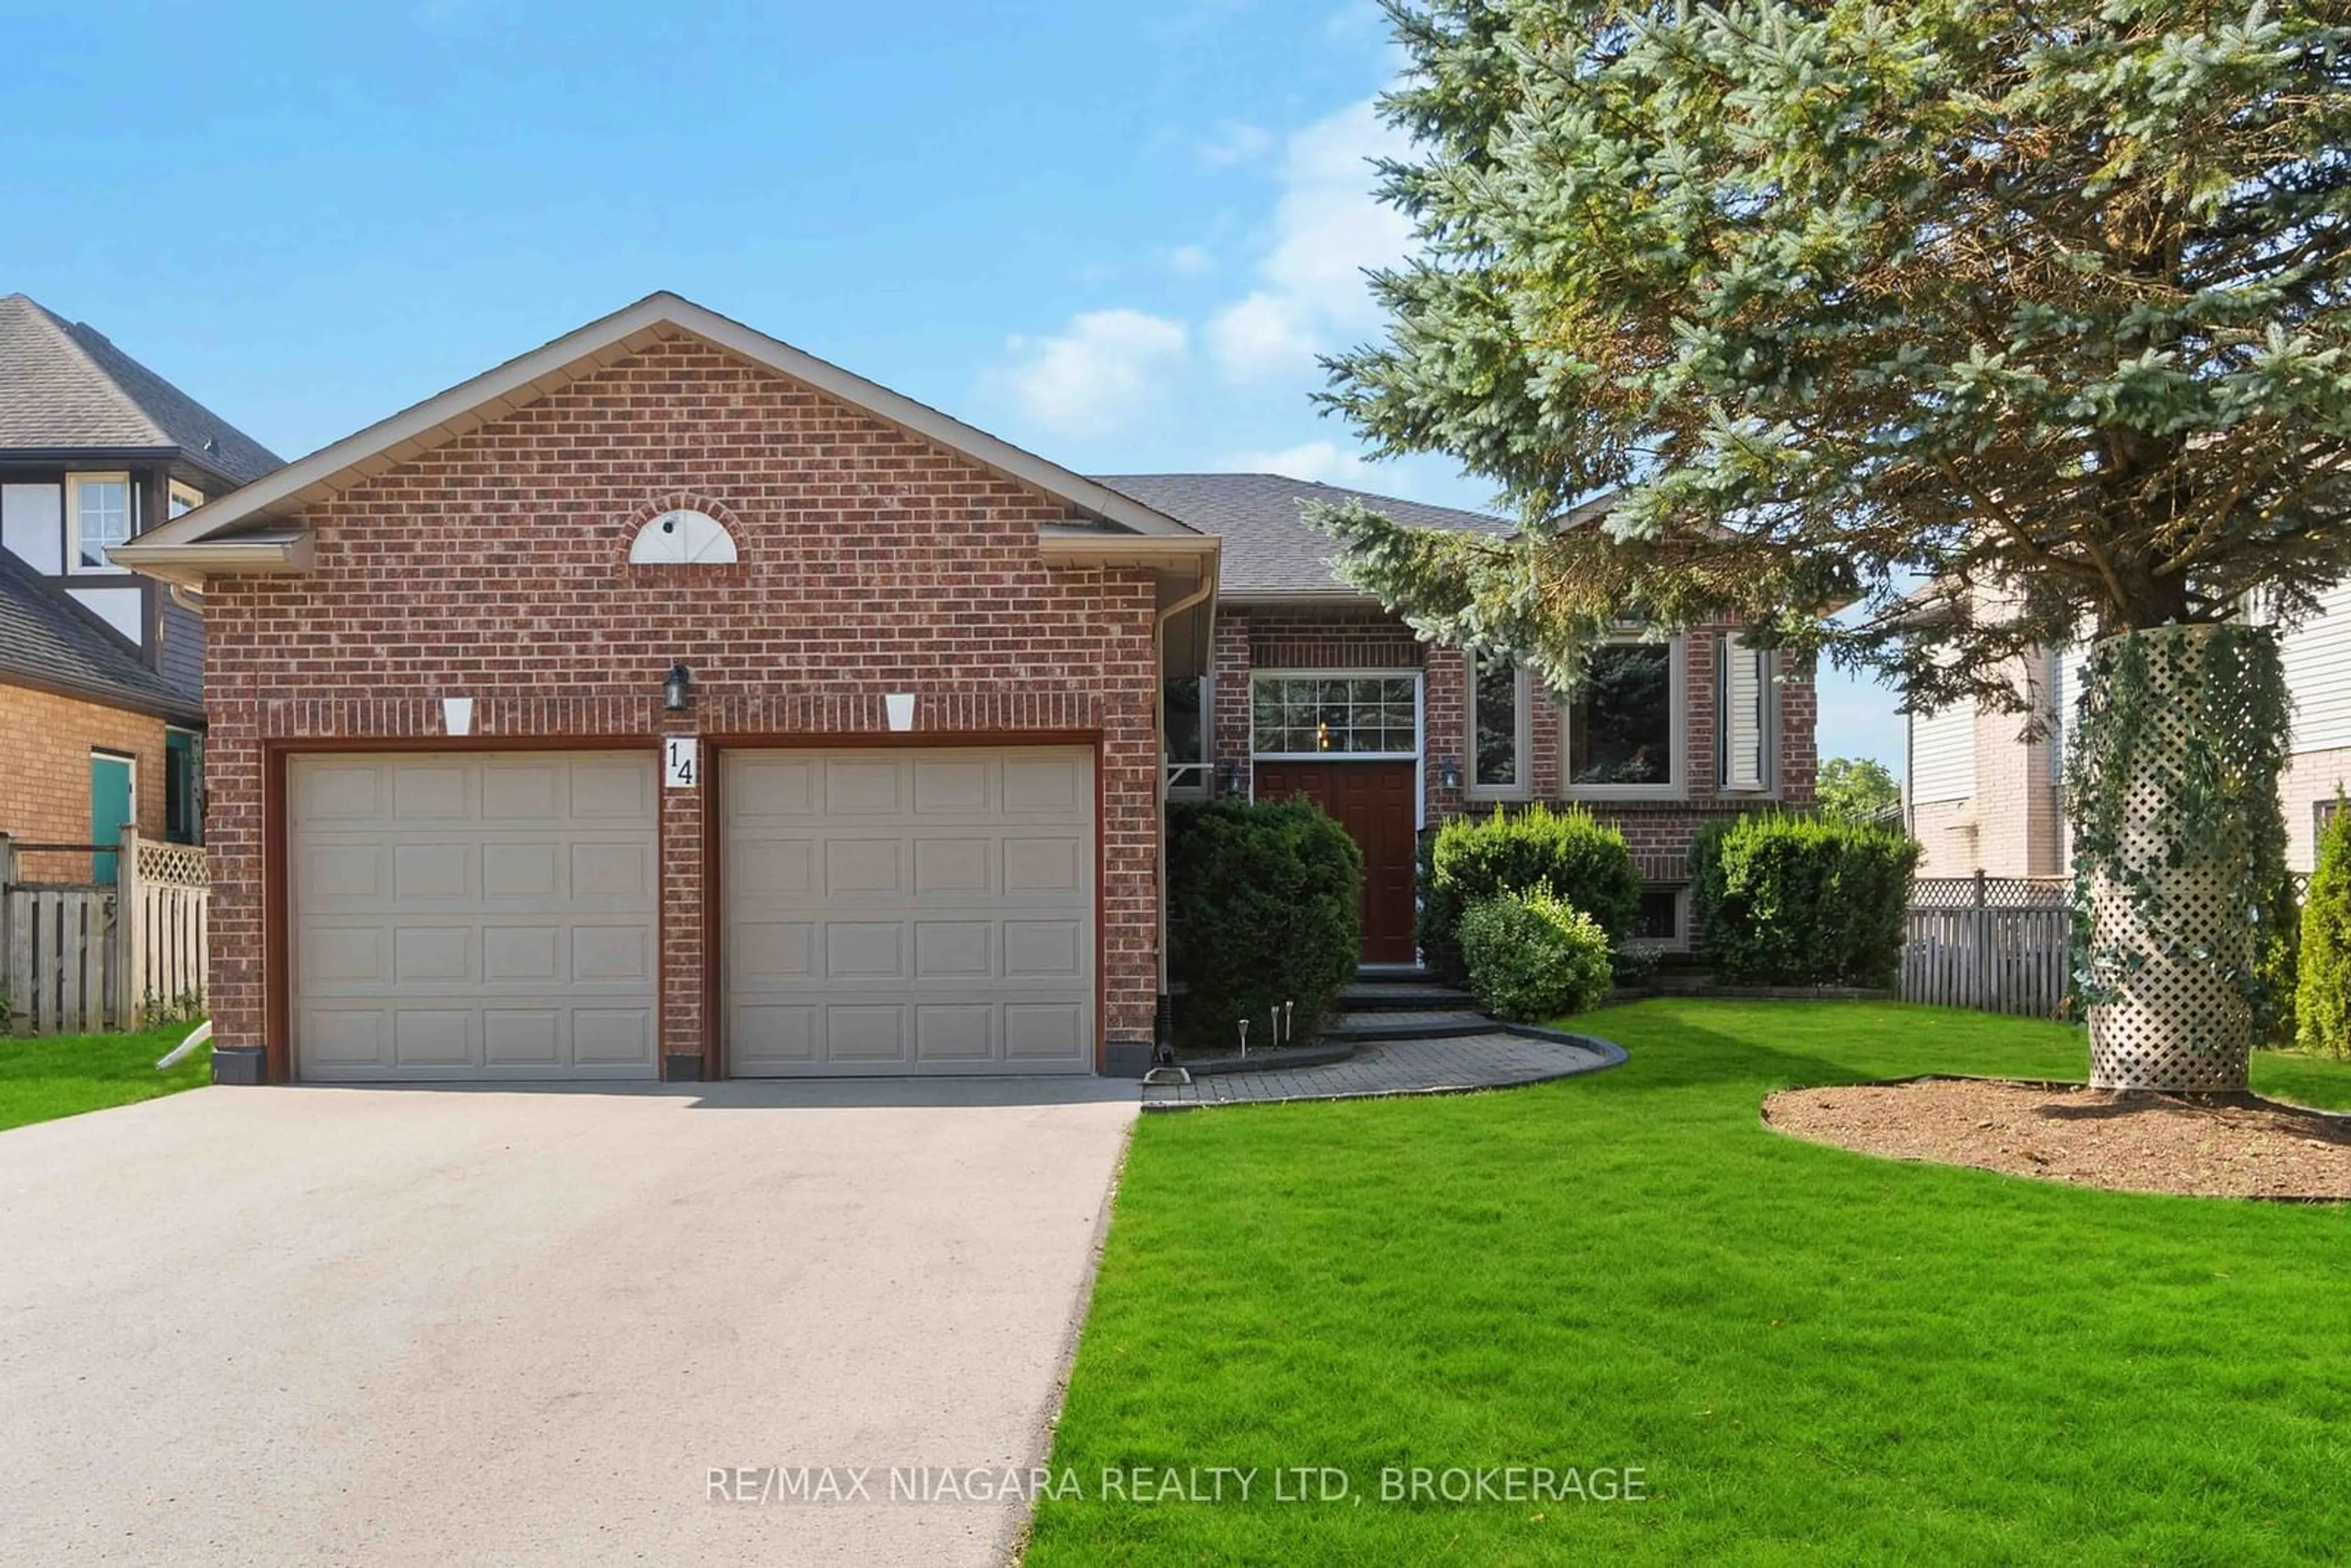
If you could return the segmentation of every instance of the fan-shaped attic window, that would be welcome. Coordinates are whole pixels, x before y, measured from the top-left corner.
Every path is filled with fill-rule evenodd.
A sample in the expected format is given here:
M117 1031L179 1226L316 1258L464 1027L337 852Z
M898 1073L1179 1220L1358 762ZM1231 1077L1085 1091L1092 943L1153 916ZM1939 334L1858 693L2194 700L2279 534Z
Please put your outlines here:
M632 564L722 564L737 560L736 543L724 525L709 514L697 510L679 509L662 512L642 526L632 543L629 559Z

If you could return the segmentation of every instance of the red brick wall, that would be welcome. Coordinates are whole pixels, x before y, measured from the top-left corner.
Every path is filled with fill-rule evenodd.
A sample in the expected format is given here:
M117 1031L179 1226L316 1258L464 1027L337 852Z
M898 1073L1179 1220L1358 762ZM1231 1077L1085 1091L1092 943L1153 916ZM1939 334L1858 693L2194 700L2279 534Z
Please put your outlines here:
M165 725L160 718L21 686L0 685L0 746L7 755L0 769L0 829L18 842L89 842L91 834L89 752L96 747L135 757L136 812L141 835L160 840L164 836ZM80 881L91 873L89 855L26 856L18 869L26 879Z
M1154 584L1146 572L1049 570L1040 559L1034 526L1066 516L1061 505L717 350L686 340L655 347L310 508L317 566L307 577L215 579L207 594L215 1039L227 1047L264 1043L262 749L266 740L437 736L442 695L473 695L478 737L597 736L646 743L662 731L807 737L884 732L883 692L917 692L916 740L949 735L1090 732L1101 737L1104 1031L1111 1040L1149 1039L1156 989ZM663 789L663 1050L699 1053L705 1041L701 791ZM701 497L737 530L740 561L724 566L631 567L625 558L637 521L679 493ZM674 661L692 669L695 708L679 726L659 711L659 683Z

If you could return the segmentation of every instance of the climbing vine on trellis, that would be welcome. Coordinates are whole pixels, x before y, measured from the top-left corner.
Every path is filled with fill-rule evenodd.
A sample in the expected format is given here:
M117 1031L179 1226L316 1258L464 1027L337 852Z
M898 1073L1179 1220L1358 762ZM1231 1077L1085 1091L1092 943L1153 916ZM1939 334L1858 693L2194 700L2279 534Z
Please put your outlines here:
M2281 1005L2262 956L2270 943L2262 925L2279 918L2278 891L2286 882L2284 826L2277 791L2290 733L2291 707L2273 630L2229 623L2168 627L2122 633L2094 645L2085 665L2065 769L2075 874L2075 999L2085 1008L2115 999L2124 981L2154 959L2213 968L2242 997L2260 1030ZM2250 944L2215 943L2211 919L2172 901L2178 871L2200 863L2226 891L2235 917L2250 928ZM2091 930L2092 886L2100 878L2124 894L2133 917L2126 928ZM2151 778L2158 783L2151 803L2142 786ZM2201 640L2199 658L2189 640Z

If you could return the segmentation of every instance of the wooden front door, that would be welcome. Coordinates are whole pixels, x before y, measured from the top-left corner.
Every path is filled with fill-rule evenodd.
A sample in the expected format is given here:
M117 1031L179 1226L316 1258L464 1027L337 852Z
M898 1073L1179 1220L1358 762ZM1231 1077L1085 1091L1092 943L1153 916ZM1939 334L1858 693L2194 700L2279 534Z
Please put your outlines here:
M1377 963L1409 963L1415 960L1416 765L1409 761L1263 762L1255 764L1255 794L1262 801L1305 794L1343 826L1362 851L1364 864L1361 904L1364 961Z

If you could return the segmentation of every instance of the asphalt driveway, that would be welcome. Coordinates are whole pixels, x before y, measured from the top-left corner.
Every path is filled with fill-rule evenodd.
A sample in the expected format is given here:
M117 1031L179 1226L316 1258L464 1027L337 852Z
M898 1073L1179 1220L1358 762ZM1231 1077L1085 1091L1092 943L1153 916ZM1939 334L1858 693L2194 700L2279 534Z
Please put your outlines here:
M1026 1519L1019 1504L712 1500L711 1470L744 1467L730 1493L789 1490L758 1468L872 1467L875 1497L887 1467L1021 1467L1040 1461L1136 1097L1131 1084L1011 1080L971 1084L727 1085L633 1092L220 1088L0 1134L0 1560L14 1563L997 1563Z

